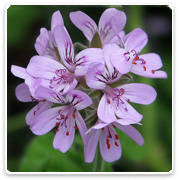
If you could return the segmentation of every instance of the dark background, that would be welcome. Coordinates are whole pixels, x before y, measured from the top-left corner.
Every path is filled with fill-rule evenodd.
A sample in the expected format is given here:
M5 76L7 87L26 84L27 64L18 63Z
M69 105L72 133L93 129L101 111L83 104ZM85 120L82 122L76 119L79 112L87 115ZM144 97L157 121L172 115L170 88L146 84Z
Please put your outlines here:
M65 154L53 149L52 145L54 133L52 132L42 136L36 136L31 132L25 122L25 114L35 105L31 103L23 103L18 101L15 96L15 87L24 81L13 76L10 71L11 65L16 65L24 67L28 65L29 61L32 56L37 54L34 48L35 41L40 32L40 27L45 27L50 31L51 17L56 10L60 10L64 20L65 25L74 43L76 42L87 43L86 39L80 30L75 27L71 22L69 18L69 12L81 10L90 16L97 23L104 10L110 7L114 7L125 12L127 16L127 23L125 27L126 34L136 28L142 28L147 32L149 39L148 44L141 53L153 52L160 55L164 65L162 69L168 73L168 79L150 79L133 75L134 82L145 83L153 86L156 90L158 94L156 101L152 104L147 106L132 104L144 117L142 121L143 126L135 126L141 133L145 140L144 146L140 147L135 143L126 135L120 132L119 135L123 151L121 159L112 163L105 163L104 171L131 172L169 172L172 168L172 10L167 6L28 6L21 6L17 5L10 7L7 11L7 72L8 82L7 95L8 93L7 102L8 117L7 128L7 169L12 172L22 171L31 172L39 171L40 172L52 171L63 172L78 172L94 171L94 163L90 164L84 163L83 150L83 146L82 141L78 133L77 134L73 145L69 151Z

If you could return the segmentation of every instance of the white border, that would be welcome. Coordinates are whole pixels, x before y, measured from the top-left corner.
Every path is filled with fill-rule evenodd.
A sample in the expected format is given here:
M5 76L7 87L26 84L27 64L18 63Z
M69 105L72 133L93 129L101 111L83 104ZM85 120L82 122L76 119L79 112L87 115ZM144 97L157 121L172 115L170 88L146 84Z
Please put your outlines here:
M23 1L13 1L7 0L2 2L1 5L2 6L1 10L1 14L2 22L1 26L2 28L4 24L5 25L1 33L1 34L5 34L4 38L3 39L3 43L1 43L3 49L1 49L2 55L4 51L5 52L4 57L4 60L2 56L1 66L2 69L1 69L5 76L3 80L1 80L1 85L2 85L6 88L3 88L3 93L0 93L0 98L4 100L4 104L1 105L1 109L3 109L3 113L1 113L5 118L1 118L5 121L1 122L1 127L4 127L2 131L1 132L2 136L1 137L1 142L4 142L2 147L5 147L4 152L0 153L3 154L3 158L0 162L4 162L2 167L4 168L0 172L4 174L7 177L4 173L4 172L11 176L14 175L53 175L58 175L56 174L67 175L79 174L86 175L84 174L93 175L97 175L101 174L106 175L171 175L174 170L174 149L173 147L172 157L173 155L172 162L173 160L172 167L173 170L169 171L171 172L102 172L104 173L99 172L95 172L89 173L91 172L83 173L85 172L80 173L80 172L75 173L65 172L9 172L6 167L7 167L7 124L4 122L7 122L7 100L6 102L7 94L7 8L11 5L97 5L97 0L91 0L90 2L86 1L87 2L81 1L71 1L67 0L62 2L53 0L49 1L45 0L40 0L37 4L37 0L30 0L32 1L26 3ZM171 4L169 5L172 9L174 3L176 3L172 0L173 1L165 1L159 0L157 3L157 0L145 1L133 2L135 1L131 0L127 2L127 0L123 1L109 1L109 0L105 2L101 1L98 2L98 5L110 5L108 4L115 5L119 4L128 5L164 5ZM173 41L172 45L173 51L173 58L172 67L174 70L174 28L173 30L173 38L172 36ZM173 135L174 137L174 96L173 98L173 113L172 117L173 121L172 128ZM174 27L174 10L173 8L172 15L173 20L172 23L172 27ZM174 73L172 74L173 80L172 84L173 92L174 94ZM174 139L173 137L172 146L174 147ZM171 176L163 176L163 178L168 178ZM135 176L130 176L129 179L133 178ZM174 6L176 11L177 11L178 8ZM177 129L177 124L176 126L176 131ZM5 138L5 143L4 140L4 136ZM177 70L177 65L176 68ZM137 177L140 178L142 177Z

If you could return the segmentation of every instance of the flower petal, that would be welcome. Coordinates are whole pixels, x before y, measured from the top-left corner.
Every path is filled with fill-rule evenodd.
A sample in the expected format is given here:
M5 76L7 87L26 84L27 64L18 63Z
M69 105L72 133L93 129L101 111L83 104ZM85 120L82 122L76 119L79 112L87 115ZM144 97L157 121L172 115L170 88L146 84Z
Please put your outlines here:
M95 22L86 14L80 11L75 11L77 12L71 12L70 14L70 18L73 24L82 31L86 38L90 41L91 41L93 37L97 30L97 26Z
M103 44L105 44L109 42L114 36L115 35L112 29L112 25L111 23L112 17L116 22L116 28L119 33L124 27L126 23L126 17L125 13L114 8L110 8L106 10L105 10L101 16L99 21L98 28L99 33Z
M61 69L65 69L65 67L63 65L56 61L46 57L42 56L34 56L30 59L30 63L28 64L27 71L28 73L35 77L39 77L47 79L52 79L54 77L55 73L55 71Z
M97 111L98 116L103 122L108 123L112 122L117 119L115 116L113 104L112 103L106 94L104 94L99 103Z
M131 70L132 64L131 60L128 60L126 56L124 54L127 52L123 49L119 48L119 50L118 50L112 54L110 58L111 60L111 62L116 69L122 74L126 74L127 73Z
M103 89L105 88L107 83L109 79L109 74L105 67L105 65L101 63L95 62L93 63L91 63L88 69L86 76L86 81L87 85L91 88L98 89Z
M80 133L84 144L86 143L86 137L87 139L85 132L86 134L87 128L85 122L82 117L80 113L77 111L76 110L75 115L76 116L75 120Z
M61 58L66 67L70 69L72 71L74 71L74 63L73 65L74 61L73 59L74 57L74 49L72 41L67 31L64 26L59 26L54 29L54 35L58 50Z
M42 112L38 114L31 124L30 128L33 133L37 135L41 135L45 134L50 131L50 130L56 126L57 119L55 118L57 118L59 114L58 112L60 109L60 107L55 107L57 108L52 108Z
M41 102L30 110L27 114L26 117L26 123L29 125L31 125L34 120L38 115L47 110L51 107L52 103L47 101L43 101L45 102Z
M109 143L110 147L108 150L106 142L106 136L104 132L101 135L99 143L100 147L100 151L102 156L104 160L108 162L112 162L117 160L121 157L122 151L121 145L119 140L116 140L117 145L115 145L115 142L113 138L109 138Z
M92 103L92 101L90 97L85 93L79 90L72 90L72 91L67 93L66 98L67 101L71 103L74 107L75 108L78 110L81 110L91 105Z
M142 104L146 104L144 105L151 104L156 98L157 94L154 88L149 85L140 83L130 83L132 84L127 84L117 87L119 89L124 89L124 94L122 96L130 100L130 102L131 102Z
M51 31L53 31L56 27L60 25L64 26L64 22L61 14L60 11L57 11L53 13L51 21Z
M59 130L56 134L54 138L53 145L54 148L59 150L63 153L67 152L72 145L74 138L75 132L74 125L75 127L75 122L70 116L66 121L67 128L65 125L59 125ZM67 136L67 132L69 133Z
M27 72L25 68L14 65L11 66L11 71L14 76L24 79L28 78L30 76Z
M32 101L31 94L29 90L29 87L24 83L19 84L16 88L15 91L15 92L17 99L22 102L31 102Z
M144 144L144 140L142 136L133 126L129 125L126 126L122 125L117 121L114 123L113 123L115 126L126 134L132 139L139 145L142 146Z
M102 131L100 130L92 130L89 134L88 136L87 134L87 141L85 146L84 149L85 162L90 163L93 161L95 156L96 150L97 145Z
M127 51L134 50L138 53L145 47L148 41L148 38L146 32L139 28L137 28L135 29L125 36L123 39L125 43L125 48Z
M75 60L75 75L78 76L82 76L86 75L89 65L94 62L99 62L103 64L105 64L104 59L103 53L102 49L98 48L89 48L87 49L86 49L77 54Z

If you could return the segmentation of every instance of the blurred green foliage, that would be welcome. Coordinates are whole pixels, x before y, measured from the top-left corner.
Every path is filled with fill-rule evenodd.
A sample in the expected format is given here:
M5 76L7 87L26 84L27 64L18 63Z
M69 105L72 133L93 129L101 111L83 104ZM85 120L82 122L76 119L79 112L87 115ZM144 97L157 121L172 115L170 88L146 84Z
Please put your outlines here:
M54 149L52 145L53 141L54 133L52 132L42 136L34 136L25 122L25 115L34 105L30 103L22 103L17 100L14 92L16 86L23 81L11 75L10 68L12 64L20 66L26 67L30 59L33 55L37 54L34 48L34 44L36 39L39 34L41 26L50 29L51 17L56 10L60 10L64 19L65 25L73 41L76 42L87 43L86 39L80 31L70 22L69 15L70 12L80 10L86 13L98 23L99 18L103 11L110 6L23 6L16 5L10 7L7 11L7 27L8 77L8 100L8 112L7 133L8 137L7 146L7 169L12 172L83 172L94 171L94 163L90 164L84 162L83 147L82 141L78 132L76 134L75 140L70 150L64 154L59 151ZM117 130L122 146L122 155L121 159L113 163L105 163L104 171L131 172L169 172L172 168L172 33L172 13L168 6L111 6L116 8L125 12L127 16L127 23L124 31L127 33L138 27L144 29L150 38L148 44L141 53L155 52L161 56L163 63L163 69L168 75L168 79L150 79L133 75L133 82L145 83L153 86L156 90L158 94L156 101L152 104L147 106L132 104L144 117L142 121L142 126L134 125L141 133L145 140L144 146L140 147L125 134ZM162 29L158 29L156 21L158 19L164 23L164 27L165 33ZM154 29L157 29L153 35Z

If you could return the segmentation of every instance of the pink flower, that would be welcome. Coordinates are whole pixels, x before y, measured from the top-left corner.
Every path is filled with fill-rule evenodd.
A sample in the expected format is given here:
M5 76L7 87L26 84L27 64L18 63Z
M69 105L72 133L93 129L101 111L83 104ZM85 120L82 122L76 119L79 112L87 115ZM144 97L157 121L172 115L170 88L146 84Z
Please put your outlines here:
M112 26L112 19L114 23L115 21L116 23L116 31L119 32L123 29L126 23L126 16L124 12L118 10L113 8L108 8L110 9L105 10L101 16L99 21L98 28L95 22L87 15L84 13L80 11L72 12L70 14L70 18L73 24L82 31L86 38L91 42L91 41L94 36L97 31L101 39L101 41L103 45L109 43L112 38L116 35Z
M86 142L85 132L87 131L86 125L79 112L79 110L81 110L91 105L92 101L87 94L78 90L73 90L66 95L66 99L65 99L58 93L56 93L49 89L48 89L41 86L37 89L36 94L39 96L44 98L49 101L57 104L68 103L68 105L63 105L49 109L43 112L37 116L31 125L30 128L34 134L38 135L42 135L45 134L55 127L56 127L56 133L53 144L54 148L59 150L64 153L65 152L70 148L73 142L75 133L75 129L79 129L82 138L84 143ZM77 126L74 125L77 124Z
M162 71L156 71L162 67L162 64L161 59L159 55L154 53L150 53L142 55L139 55L140 51L144 48L147 43L148 39L147 35L142 29L138 28L137 28L122 38L122 39L124 43L124 47L119 49L111 55L111 61L113 65L120 73L125 74L129 72L131 72L138 75L151 78L167 78L167 76L166 72Z
M132 125L121 125L121 124L118 119L116 121L107 124L103 122L99 122L91 128L88 130L86 134L89 133L87 136L87 141L84 148L85 160L85 162L91 163L94 159L96 150L96 148L99 141L99 146L101 154L104 160L108 162L112 162L117 160L121 157L122 151L121 145L117 134L115 129L116 127L125 133L131 138L139 145L142 146L144 143L143 137L141 135Z

